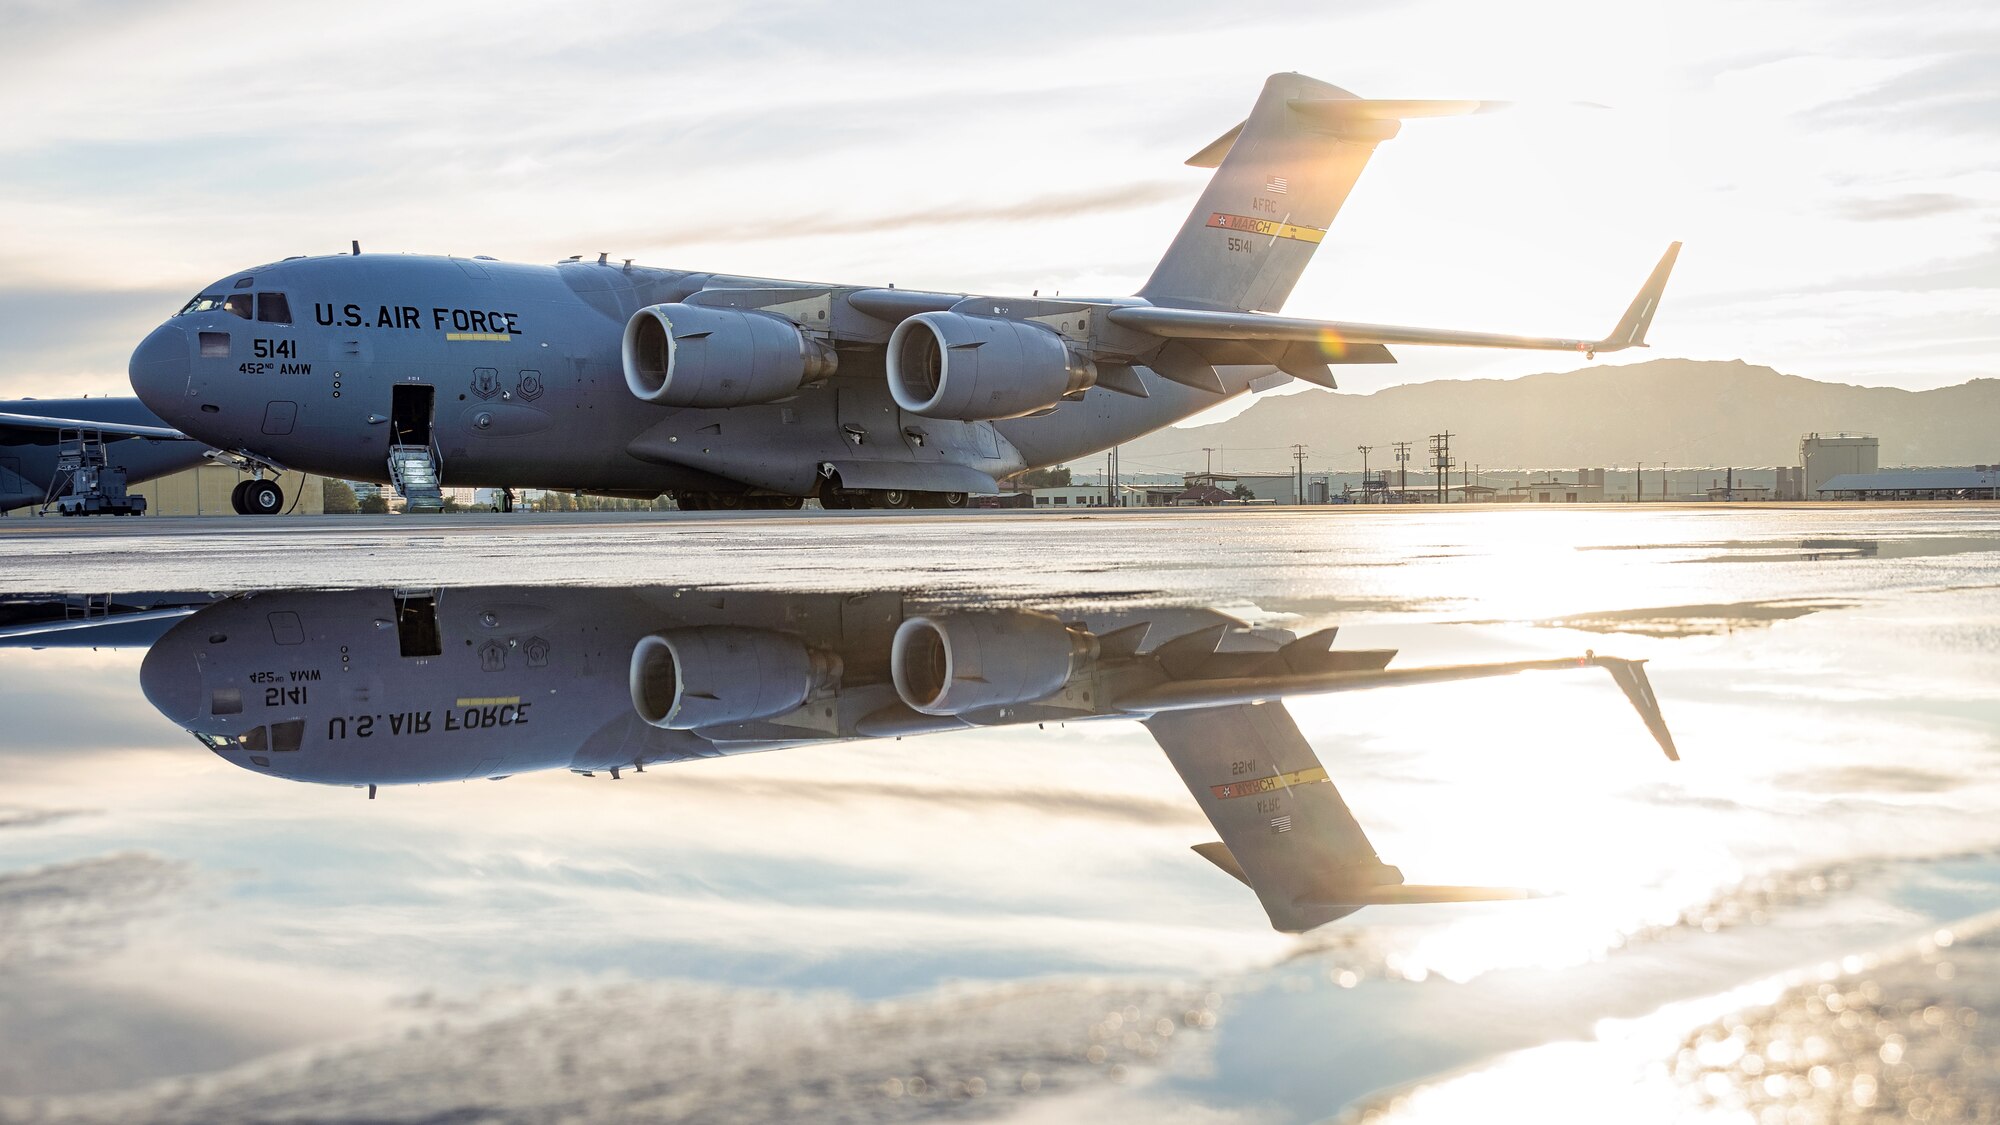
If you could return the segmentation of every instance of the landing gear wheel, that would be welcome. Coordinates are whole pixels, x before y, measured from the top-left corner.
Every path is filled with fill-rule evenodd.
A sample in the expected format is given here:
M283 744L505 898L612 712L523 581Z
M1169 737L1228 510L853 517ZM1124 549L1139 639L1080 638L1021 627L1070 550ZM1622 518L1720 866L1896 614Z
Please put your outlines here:
M827 510L848 510L855 507L853 496L837 489L824 489L820 497L821 507Z
M245 501L245 493L248 486L255 482L248 480L237 482L232 491L230 501L234 512L238 515L250 514Z
M267 480L253 480L246 483L243 492L243 505L247 514L258 515L276 515L282 510L284 503L284 494L276 482Z
M804 503L804 497L787 495L771 497L770 507L777 510L789 510L793 511L800 510Z
M887 509L907 509L913 507L913 493L904 490L884 489L871 492L871 507Z
M710 496L709 505L714 510L734 511L745 507L745 496L741 493L715 493Z
M705 495L694 493L681 493L676 495L676 502L681 511L707 511L709 506Z
M945 492L935 494L938 507L948 509L962 509L967 506L968 494L963 492Z

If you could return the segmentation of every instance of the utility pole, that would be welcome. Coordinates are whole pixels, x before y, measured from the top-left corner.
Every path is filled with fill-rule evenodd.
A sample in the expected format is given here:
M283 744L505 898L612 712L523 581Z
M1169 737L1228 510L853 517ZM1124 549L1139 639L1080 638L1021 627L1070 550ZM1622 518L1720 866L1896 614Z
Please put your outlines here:
M1216 447L1202 447L1204 452L1207 456L1207 463L1206 474L1209 479L1208 483L1213 484L1213 476L1214 470L1213 457Z
M1395 457L1398 463L1399 482L1398 489L1399 495L1407 495L1407 465L1410 459L1410 448L1412 443L1405 441L1394 442L1395 452Z
M1368 456L1374 447L1366 445L1360 445L1356 448L1362 455L1364 464L1362 498L1363 503L1368 502L1369 496L1368 486L1370 482L1368 464Z
M1450 439L1453 435L1447 431L1430 436L1430 449L1436 480L1437 501L1441 504L1447 503L1449 483L1448 479L1449 471L1454 464L1450 454Z
M1295 464L1294 478L1295 492L1294 503L1302 505L1306 502L1305 497L1305 477L1303 463L1305 452L1307 447L1302 444L1294 443L1291 448Z

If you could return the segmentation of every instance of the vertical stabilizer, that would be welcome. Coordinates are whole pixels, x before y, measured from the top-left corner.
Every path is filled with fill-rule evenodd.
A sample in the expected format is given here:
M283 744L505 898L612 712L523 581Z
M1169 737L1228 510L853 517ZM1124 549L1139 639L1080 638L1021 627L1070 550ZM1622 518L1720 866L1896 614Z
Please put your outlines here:
M1216 167L1215 175L1139 295L1156 304L1215 309L1276 311L1282 306L1379 142L1396 135L1397 121L1371 114L1317 113L1294 105L1343 101L1370 105L1347 91L1298 74L1270 76L1249 118L1191 159L1190 164Z

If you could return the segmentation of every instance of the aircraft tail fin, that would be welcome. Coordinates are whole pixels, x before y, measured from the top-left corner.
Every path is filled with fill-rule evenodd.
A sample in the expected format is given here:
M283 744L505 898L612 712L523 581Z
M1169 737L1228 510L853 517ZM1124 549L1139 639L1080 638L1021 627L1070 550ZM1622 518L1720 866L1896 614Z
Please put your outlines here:
M1468 101L1369 100L1301 74L1271 75L1249 117L1187 161L1192 166L1217 168L1211 181L1139 295L1158 305L1245 311L1275 311L1282 306L1379 143L1395 136L1401 119L1478 112L1488 104Z

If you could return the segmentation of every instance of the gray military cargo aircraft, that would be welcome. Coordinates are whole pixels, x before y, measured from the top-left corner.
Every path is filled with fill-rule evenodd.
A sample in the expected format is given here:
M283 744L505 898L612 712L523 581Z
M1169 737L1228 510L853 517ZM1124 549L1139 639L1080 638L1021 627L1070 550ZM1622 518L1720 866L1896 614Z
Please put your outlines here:
M1018 471L1075 459L1177 422L1228 398L1295 378L1332 388L1334 364L1394 362L1388 344L1599 351L1642 346L1679 246L1671 246L1613 331L1599 339L1544 338L1275 317L1378 144L1397 135L1402 119L1476 112L1486 103L1367 99L1296 73L1271 76L1248 117L1188 161L1217 171L1138 295L1101 299L977 295L767 279L575 259L547 266L468 258L365 254L293 258L223 276L142 341L129 364L133 389L166 420L253 468L282 467L392 484L409 497L435 497L438 485L528 486L647 498L670 491L684 508L797 507L809 496L829 507L955 507ZM283 499L271 489L245 501L254 512L277 511Z
M557 769L613 778L664 763L832 742L1014 724L1133 719L1147 726L1222 839L1193 849L1255 892L1278 930L1300 933L1370 905L1523 897L1515 889L1407 885L1398 869L1382 862L1282 702L1287 697L1563 669L1602 668L1613 676L1669 758L1677 756L1641 662L1599 657L1390 669L1394 650L1339 650L1333 628L1300 637L1197 607L991 609L899 594L724 592L658 587L607 589L474 587L439 590L289 591L231 596L197 609L154 642L141 668L141 689L162 714L233 765L293 781L361 787L458 781Z
M167 425L133 398L104 398L0 401L0 512L52 503L64 491L70 466L89 449L102 456L108 467L123 473L125 483L135 484L196 466L204 460L207 447Z

